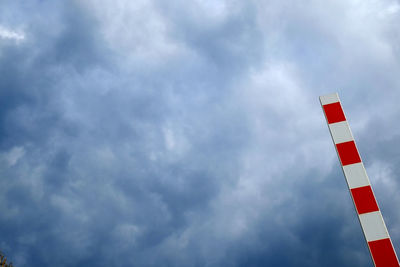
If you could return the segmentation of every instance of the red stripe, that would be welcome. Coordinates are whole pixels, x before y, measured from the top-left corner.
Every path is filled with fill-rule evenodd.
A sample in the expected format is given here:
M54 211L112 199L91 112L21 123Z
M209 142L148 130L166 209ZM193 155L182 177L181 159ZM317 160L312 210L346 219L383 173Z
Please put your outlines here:
M343 166L347 165L361 162L361 159L359 155L354 141L351 141L347 142L336 144L336 145L340 160Z
M374 262L376 267L398 267L400 266L393 247L391 242L389 238L385 239L379 240L368 242L368 243Z
M373 193L371 187L372 186L366 186L362 187L351 189L351 192L358 214L368 213L369 212L378 211L379 209Z
M326 104L328 105L323 105L323 107L328 123L329 124L347 120L346 119L344 113L341 106L340 102L334 102L336 103Z

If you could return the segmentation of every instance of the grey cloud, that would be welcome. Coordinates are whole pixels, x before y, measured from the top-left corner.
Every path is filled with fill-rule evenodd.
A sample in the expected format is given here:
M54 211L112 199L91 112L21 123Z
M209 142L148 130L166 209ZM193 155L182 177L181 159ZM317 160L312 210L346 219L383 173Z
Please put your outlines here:
M20 44L0 42L0 190L0 248L19 266L212 266L372 266L318 101L318 96L338 89L396 247L400 238L396 215L397 164L396 148L398 126L393 126L397 113L397 29L391 24L399 19L394 2L384 1L378 4L341 1L308 4L250 1L246 3L223 1L216 3L205 1L118 1L111 5L105 1L73 2L67 3L51 3L38 2L22 7L14 2L4 2L2 23L25 29L26 41Z

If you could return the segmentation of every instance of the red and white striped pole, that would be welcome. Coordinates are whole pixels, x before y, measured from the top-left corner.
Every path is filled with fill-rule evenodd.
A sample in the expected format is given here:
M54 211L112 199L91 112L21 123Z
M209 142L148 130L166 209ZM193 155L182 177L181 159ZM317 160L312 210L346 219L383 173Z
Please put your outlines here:
M362 229L366 240L374 263L376 267L400 267L399 262L388 232L379 208L373 192L366 172L344 113L337 93L320 96L320 100L339 159L344 173Z

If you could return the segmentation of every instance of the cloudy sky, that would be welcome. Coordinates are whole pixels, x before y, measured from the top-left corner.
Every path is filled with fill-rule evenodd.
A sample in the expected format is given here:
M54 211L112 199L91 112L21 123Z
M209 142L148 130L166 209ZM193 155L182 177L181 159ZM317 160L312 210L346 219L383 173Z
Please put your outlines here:
M400 2L393 0L334 0L330 1L266 0L137 0L27 1L1 0L0 5L0 248L16 266L225 266L229 267L260 266L373 266L329 133L318 99L319 95L338 91L396 250L400 250L400 105Z

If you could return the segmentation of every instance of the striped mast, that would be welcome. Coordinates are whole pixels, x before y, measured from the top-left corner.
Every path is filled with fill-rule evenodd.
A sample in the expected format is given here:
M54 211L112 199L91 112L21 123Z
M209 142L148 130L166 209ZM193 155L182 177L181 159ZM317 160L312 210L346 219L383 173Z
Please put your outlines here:
M381 213L373 192L364 166L358 151L352 134L344 113L337 93L320 96L320 100L328 125L343 171L365 238L373 261L376 267L400 267L399 262L388 232Z

